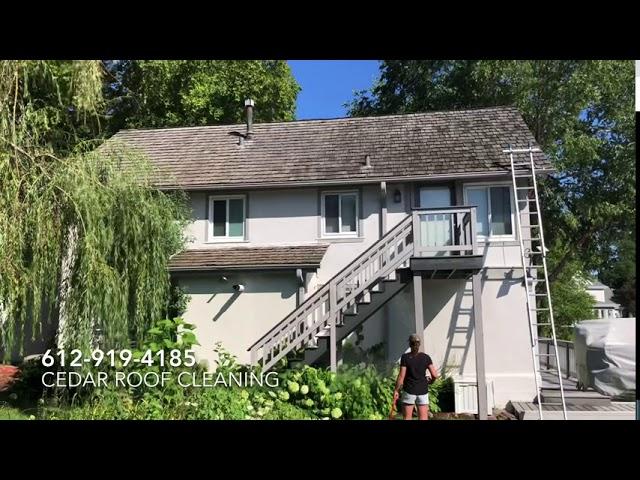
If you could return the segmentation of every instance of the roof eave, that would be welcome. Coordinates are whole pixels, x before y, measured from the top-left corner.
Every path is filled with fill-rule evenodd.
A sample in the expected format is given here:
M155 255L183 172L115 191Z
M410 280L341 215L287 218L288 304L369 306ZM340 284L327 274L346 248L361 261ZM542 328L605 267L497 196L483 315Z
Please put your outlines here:
M211 183L199 184L155 186L160 190L168 191L177 190L192 191L207 190L229 190L281 188L292 188L309 187L329 185L336 185L373 184L382 182L405 183L415 181L442 180L450 180L472 178L479 178L501 176L511 176L511 170L497 170L493 171L473 172L458 174L430 175L420 175L385 177L373 177L361 179L337 179L281 182L248 182L233 184L213 184ZM541 175L549 175L558 171L553 168L537 169L536 172Z
M315 269L319 268L319 264L274 264L272 265L256 265L234 266L208 266L186 267L169 267L169 272L175 273L184 272L197 272L220 271L228 271L232 270L237 271L276 270L290 270L302 268L303 269Z

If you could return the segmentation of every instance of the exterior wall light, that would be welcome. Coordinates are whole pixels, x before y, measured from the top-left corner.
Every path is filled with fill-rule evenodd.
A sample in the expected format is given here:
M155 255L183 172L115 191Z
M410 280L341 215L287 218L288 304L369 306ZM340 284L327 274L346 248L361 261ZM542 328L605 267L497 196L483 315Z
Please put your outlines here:
M393 198L395 203L401 203L402 199L402 194L400 190L398 189L397 188L394 192L394 194Z

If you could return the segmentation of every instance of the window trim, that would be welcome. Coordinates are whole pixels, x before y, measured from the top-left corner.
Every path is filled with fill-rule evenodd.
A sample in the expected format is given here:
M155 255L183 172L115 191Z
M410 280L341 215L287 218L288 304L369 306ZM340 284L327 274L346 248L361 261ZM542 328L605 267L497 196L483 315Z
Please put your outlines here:
M330 191L322 191L320 196L321 212L321 238L358 238L360 229L359 220L360 202L358 190L332 190ZM355 221L356 229L352 232L344 232L340 231L336 233L330 233L326 232L325 205L325 199L327 195L338 195L338 224L339 230L342 230L342 202L341 197L348 195L355 197Z
M209 195L208 200L208 217L207 238L207 242L211 243L232 242L242 242L246 240L246 219L247 204L246 195L242 194L238 194L234 195ZM229 213L230 203L229 201L235 199L243 199L243 209L242 213L243 217L243 236L229 236ZM226 209L225 236L215 236L213 231L214 227L213 215L214 213L213 204L215 200L226 200Z
M488 220L489 236L482 235L481 233L477 233L476 237L480 241L498 242L503 241L514 241L517 239L516 234L516 228L515 209L512 183L506 181L504 182L492 182L470 183L465 183L463 186L463 197L465 205L469 205L468 196L468 189L487 189L487 200ZM491 232L491 198L490 187L504 187L506 186L509 190L509 195L511 215L511 220L512 234L498 235L493 235Z

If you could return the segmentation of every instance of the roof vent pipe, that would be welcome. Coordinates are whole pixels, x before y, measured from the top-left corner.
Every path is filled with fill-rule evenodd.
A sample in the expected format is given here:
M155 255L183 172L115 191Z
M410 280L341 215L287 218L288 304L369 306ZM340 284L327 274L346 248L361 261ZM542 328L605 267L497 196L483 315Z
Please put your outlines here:
M367 154L366 156L365 154L365 159L364 164L366 167L370 167L371 165L371 159L369 154Z
M253 109L255 105L254 101L250 99L246 99L244 104L246 113L246 126L247 124L246 139L248 140L252 138L253 134Z

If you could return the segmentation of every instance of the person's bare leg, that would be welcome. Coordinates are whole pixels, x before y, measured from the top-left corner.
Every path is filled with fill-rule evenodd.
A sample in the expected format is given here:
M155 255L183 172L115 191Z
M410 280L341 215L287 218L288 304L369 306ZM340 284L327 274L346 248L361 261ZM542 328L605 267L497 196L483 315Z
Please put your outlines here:
M417 407L419 420L428 420L428 414L429 412L428 405L418 405Z
M403 416L404 420L411 420L413 415L413 413L414 405L411 405L403 404Z

